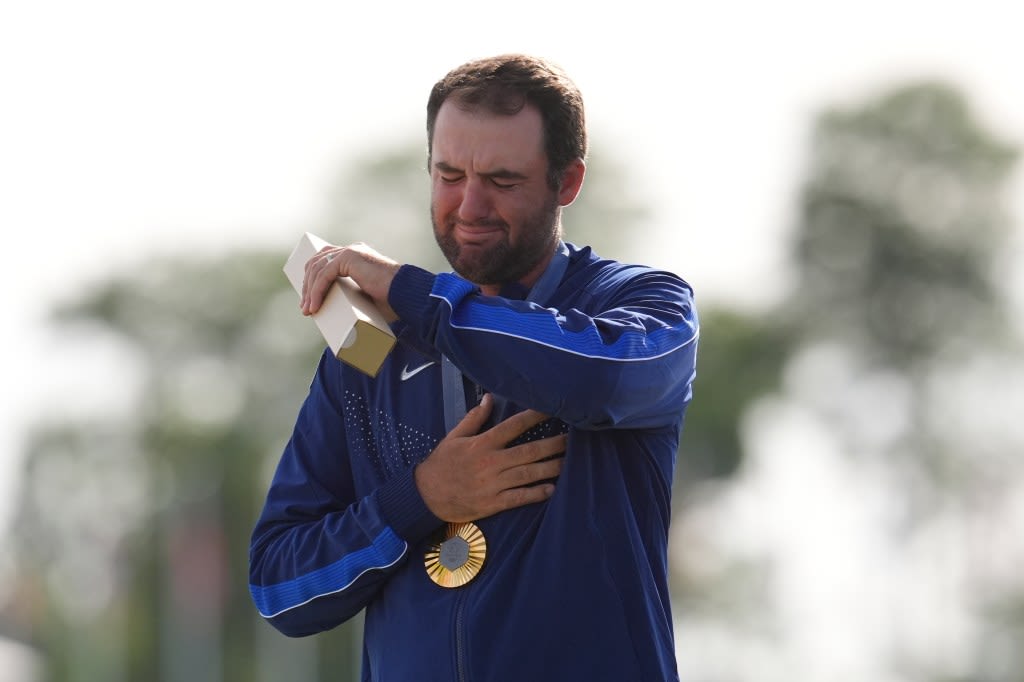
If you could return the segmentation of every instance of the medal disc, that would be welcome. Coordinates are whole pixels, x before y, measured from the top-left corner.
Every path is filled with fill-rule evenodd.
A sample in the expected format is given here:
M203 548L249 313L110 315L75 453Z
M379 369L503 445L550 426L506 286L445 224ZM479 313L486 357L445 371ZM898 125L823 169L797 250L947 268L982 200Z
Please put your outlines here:
M437 539L432 542L425 554L425 568L430 579L440 586L448 588L460 587L471 581L480 571L486 556L486 541L482 532L474 523L448 523Z

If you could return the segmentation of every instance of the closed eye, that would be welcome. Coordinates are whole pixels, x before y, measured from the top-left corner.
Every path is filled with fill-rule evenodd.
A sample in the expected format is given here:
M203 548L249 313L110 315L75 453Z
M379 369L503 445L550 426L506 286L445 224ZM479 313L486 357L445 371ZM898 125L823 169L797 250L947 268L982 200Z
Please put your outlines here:
M520 173L504 169L499 170L484 175L494 187L504 190L512 189L520 185L527 180L526 176Z

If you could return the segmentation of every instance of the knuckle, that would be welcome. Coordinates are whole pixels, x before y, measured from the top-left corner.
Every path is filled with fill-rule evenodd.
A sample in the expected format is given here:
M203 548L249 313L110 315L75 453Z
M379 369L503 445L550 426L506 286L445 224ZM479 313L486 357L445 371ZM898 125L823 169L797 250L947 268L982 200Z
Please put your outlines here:
M530 501L528 497L528 489L522 488L515 488L505 491L503 497L504 509L509 509L525 505Z
M513 476L514 482L518 485L525 485L531 483L535 480L535 476L531 468L527 466L520 466L513 470Z

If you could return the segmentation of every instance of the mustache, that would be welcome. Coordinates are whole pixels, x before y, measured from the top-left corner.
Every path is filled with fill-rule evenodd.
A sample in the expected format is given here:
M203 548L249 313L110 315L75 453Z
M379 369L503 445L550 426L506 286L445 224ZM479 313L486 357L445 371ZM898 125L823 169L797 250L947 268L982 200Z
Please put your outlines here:
M459 226L473 228L498 228L508 230L508 224L504 220L498 219L484 219L469 221L456 218L452 218L448 221L450 227Z

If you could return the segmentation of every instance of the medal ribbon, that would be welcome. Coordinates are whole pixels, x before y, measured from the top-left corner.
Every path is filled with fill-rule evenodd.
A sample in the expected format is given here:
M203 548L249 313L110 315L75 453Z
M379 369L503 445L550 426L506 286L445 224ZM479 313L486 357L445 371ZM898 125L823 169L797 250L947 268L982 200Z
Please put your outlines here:
M449 523L430 544L424 556L424 564L429 578L436 584L445 588L455 588L463 586L475 578L484 563L487 552L486 538L480 528L471 522L461 523ZM442 391L445 423L447 432L451 432L466 414L465 384L462 373L447 356L442 355ZM539 304L551 297L565 273L568 263L568 248L560 240L558 248L551 262L525 300ZM505 400L493 395L495 402L495 414L499 414Z

